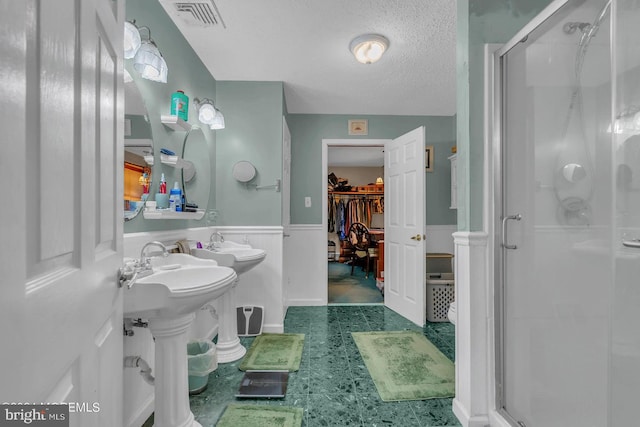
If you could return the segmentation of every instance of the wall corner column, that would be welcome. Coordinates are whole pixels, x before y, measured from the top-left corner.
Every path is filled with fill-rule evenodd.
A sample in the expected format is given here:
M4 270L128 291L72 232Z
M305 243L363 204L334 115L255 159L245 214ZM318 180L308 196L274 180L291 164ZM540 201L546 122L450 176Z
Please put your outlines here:
M455 247L455 295L457 311L455 342L456 349L455 358L456 395L453 403L453 411L464 427L484 427L489 425L488 395L490 383L488 376L490 345L487 280L488 234L483 232L472 232L462 231L453 234Z

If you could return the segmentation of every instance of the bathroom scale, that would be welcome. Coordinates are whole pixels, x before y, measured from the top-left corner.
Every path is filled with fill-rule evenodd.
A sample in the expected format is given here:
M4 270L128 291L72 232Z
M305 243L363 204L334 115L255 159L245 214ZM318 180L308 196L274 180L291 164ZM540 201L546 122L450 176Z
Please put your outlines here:
M247 370L241 381L239 389L235 396L238 398L284 398L286 393L289 371L269 371Z

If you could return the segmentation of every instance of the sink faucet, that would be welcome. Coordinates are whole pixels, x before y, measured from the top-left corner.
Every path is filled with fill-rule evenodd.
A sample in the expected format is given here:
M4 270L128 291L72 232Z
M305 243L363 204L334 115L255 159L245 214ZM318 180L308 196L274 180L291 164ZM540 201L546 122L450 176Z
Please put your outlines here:
M142 247L140 255L140 264L143 269L151 269L150 264L149 257L145 255L145 251L148 247L153 246L157 246L161 248L164 257L168 257L168 252L166 246L162 243L158 241L152 241L147 243Z
M220 231L216 231L211 234L209 243L208 248L208 249L213 250L215 250L219 248L224 241L224 237Z
M158 246L161 250L162 248L162 256L166 257L169 256L169 251L167 251L167 247L161 242L154 240L154 241L146 243L145 244L140 251L140 264L145 265L149 264L149 258L151 258L144 255L144 251L150 246Z
M161 248L164 257L168 256L168 252L164 244L158 241L152 241L145 244L141 250L140 259L126 264L119 269L119 287L126 285L129 290L135 283L136 279L145 277L150 275L153 273L153 269L150 263L149 257L144 255L146 250L149 246L157 246Z

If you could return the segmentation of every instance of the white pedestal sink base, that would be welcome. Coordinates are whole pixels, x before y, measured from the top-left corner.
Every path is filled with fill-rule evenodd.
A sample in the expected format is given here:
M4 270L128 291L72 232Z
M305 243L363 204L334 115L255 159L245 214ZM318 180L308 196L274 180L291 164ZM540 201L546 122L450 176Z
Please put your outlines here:
M237 331L237 321L235 303L235 285L218 299L219 325L218 338L216 348L218 363L229 363L241 359L246 353L246 348L240 342Z
M194 312L183 316L172 318L159 318L149 319L149 328L155 339L155 404L154 427L201 427L190 410L188 388L187 343L188 339L187 331L195 316Z

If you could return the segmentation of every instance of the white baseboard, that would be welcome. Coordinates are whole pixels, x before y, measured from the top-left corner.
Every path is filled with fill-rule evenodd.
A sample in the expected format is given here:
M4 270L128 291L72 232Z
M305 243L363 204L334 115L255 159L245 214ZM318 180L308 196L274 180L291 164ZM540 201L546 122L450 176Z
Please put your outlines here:
M263 332L270 333L283 333L284 331L284 324L282 323L280 324L263 324Z

